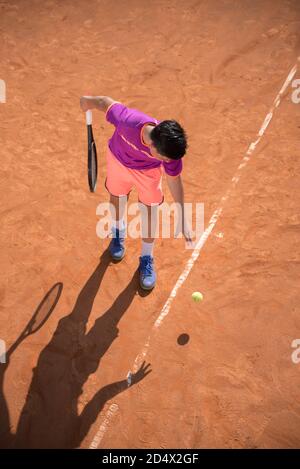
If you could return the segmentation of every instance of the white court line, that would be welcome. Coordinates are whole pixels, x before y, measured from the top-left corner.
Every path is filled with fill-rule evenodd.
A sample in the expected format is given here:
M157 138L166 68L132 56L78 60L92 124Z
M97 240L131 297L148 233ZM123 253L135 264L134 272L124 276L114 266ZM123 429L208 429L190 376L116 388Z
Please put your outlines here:
M239 181L242 169L247 165L253 152L264 134L273 116L274 111L279 105L283 94L290 84L297 71L297 63L292 69L275 99L268 114L265 118L261 127L257 135L257 139L251 143L236 172L231 181L232 183L225 195L221 198L219 206L213 214L206 229L203 233L196 245L189 259L186 264L185 269L179 277L177 281L152 328L151 332L141 352L136 358L133 367L133 374L137 371L146 357L149 348L151 335L158 329L169 312L173 301L176 296L179 289L183 284L187 278L204 245L217 222L223 210L223 208L231 193ZM98 448L108 428L110 422L112 418L118 410L117 404L111 404L103 419L95 436L89 448L94 449ZM299 63L300 57L297 58Z

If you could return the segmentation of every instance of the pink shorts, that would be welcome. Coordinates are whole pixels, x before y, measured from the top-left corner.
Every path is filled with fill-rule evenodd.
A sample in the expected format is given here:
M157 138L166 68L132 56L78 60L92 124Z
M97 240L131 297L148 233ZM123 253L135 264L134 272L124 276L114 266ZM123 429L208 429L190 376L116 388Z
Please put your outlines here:
M110 194L120 197L129 194L133 187L137 189L139 201L146 205L157 205L163 203L162 182L162 174L163 170L161 166L157 168L141 170L136 170L128 168L120 163L116 157L112 153L108 146L107 151L107 176L105 185Z

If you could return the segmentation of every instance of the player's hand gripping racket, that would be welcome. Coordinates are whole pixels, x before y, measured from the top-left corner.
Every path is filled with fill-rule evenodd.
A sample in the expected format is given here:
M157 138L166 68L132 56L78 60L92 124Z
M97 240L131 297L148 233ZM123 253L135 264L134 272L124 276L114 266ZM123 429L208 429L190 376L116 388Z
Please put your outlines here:
M86 113L86 120L88 136L88 177L89 187L91 192L95 192L97 181L98 166L97 157L97 152L92 130L92 110L87 110Z

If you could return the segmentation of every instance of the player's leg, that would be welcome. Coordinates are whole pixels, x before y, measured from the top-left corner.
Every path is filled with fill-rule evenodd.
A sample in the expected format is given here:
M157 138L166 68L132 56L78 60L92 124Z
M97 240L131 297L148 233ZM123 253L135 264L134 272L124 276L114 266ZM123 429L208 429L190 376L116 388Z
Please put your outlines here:
M111 218L112 222L112 228L115 229L121 229L125 228L125 213L128 199L128 195L121 196L117 196L110 194Z
M156 274L154 264L154 243L158 233L157 232L158 213L159 205L163 202L162 183L162 172L161 167L149 170L141 171L136 171L135 178L135 184L138 190L140 204L142 225L142 249L139 266L140 276L140 284L143 289L148 290L152 289L155 285L156 281Z
M126 228L124 218L128 196L129 193L132 187L132 183L131 176L127 168L121 164L108 148L107 151L107 176L105 185L110 195L110 201L112 224L112 239L109 248L111 255L114 260L120 260L124 257L125 251L125 238Z
M141 216L142 232L142 248L141 252L139 269L140 271L140 284L143 289L148 290L152 289L155 285L156 281L156 274L154 266L154 256L153 254L156 235L158 216L158 209L159 205L157 204L150 206L140 203Z
M126 229L124 217L127 204L128 196L122 196L118 197L111 194L110 195L111 218L112 224L112 239L109 248L111 255L114 260L120 260L124 257L125 253L125 233Z

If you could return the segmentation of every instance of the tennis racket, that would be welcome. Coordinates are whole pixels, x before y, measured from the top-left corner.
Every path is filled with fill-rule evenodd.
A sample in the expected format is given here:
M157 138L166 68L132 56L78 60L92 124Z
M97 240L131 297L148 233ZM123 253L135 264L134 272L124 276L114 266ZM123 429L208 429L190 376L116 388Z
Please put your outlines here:
M97 181L98 166L97 157L96 145L94 140L92 128L92 111L88 110L86 113L86 120L88 139L88 179L89 187L91 192L95 192Z
M48 292L39 305L35 311L32 317L18 338L15 342L10 348L7 352L7 356L10 356L13 352L24 339L28 336L38 331L45 323L50 316L54 309L60 297L62 291L63 285L62 283L56 283Z

